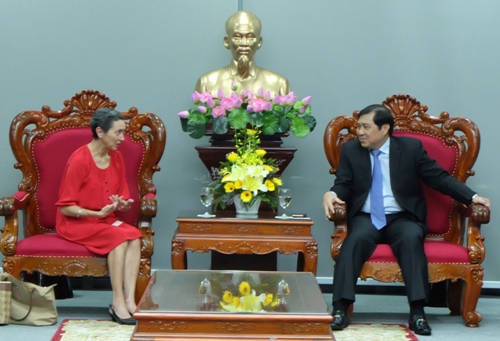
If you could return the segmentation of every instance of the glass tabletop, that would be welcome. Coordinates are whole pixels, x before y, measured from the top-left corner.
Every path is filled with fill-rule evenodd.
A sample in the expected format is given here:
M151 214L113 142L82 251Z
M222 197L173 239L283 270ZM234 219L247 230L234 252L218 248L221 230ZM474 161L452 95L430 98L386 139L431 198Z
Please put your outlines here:
M328 310L319 286L315 278L311 273L297 272L232 271L174 270L158 270L153 273L150 290L145 293L149 296L142 299L139 307L139 312L152 312L210 314L244 313L259 314L325 314Z

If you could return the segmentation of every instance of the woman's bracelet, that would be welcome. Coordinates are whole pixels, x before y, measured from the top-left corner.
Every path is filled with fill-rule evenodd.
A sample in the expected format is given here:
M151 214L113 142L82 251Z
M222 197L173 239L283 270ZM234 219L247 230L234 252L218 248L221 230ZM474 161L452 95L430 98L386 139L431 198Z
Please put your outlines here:
M77 212L77 218L79 219L81 215L82 209L83 208L79 208Z

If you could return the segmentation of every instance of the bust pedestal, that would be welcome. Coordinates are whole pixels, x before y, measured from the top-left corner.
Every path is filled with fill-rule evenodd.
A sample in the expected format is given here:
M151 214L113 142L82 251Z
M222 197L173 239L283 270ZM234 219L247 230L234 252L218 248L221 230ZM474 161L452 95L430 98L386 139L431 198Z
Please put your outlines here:
M197 146L194 148L198 151L199 157L207 169L212 175L212 168L219 168L221 161L224 161L227 154L236 150L234 144L231 146L216 145L204 146ZM266 152L266 158L272 158L278 161L280 170L277 175L281 175L292 160L297 149L298 148L292 148L277 146L266 146L262 143L261 146Z

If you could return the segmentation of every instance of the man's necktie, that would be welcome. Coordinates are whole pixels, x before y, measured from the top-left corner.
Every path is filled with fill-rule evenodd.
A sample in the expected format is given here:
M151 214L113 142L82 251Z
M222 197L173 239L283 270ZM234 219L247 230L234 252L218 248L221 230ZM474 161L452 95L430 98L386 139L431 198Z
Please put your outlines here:
M380 161L378 157L382 152L379 150L372 150L371 152L373 156L373 166L372 183L370 193L370 212L371 220L375 227L379 230L383 228L386 224L386 220L384 207L383 194L383 178L382 174Z

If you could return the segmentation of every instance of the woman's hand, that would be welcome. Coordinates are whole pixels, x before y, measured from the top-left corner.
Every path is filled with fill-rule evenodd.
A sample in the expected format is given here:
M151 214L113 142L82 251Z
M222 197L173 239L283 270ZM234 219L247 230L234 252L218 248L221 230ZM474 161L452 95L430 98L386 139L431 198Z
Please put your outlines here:
M117 209L117 205L116 203L112 203L103 207L99 212L99 214L98 212L99 218L104 218L106 217Z
M112 204L116 204L116 210L123 212L130 210L131 206L131 204L135 201L132 199L123 200L122 196L114 195L113 195L108 198L114 203Z

